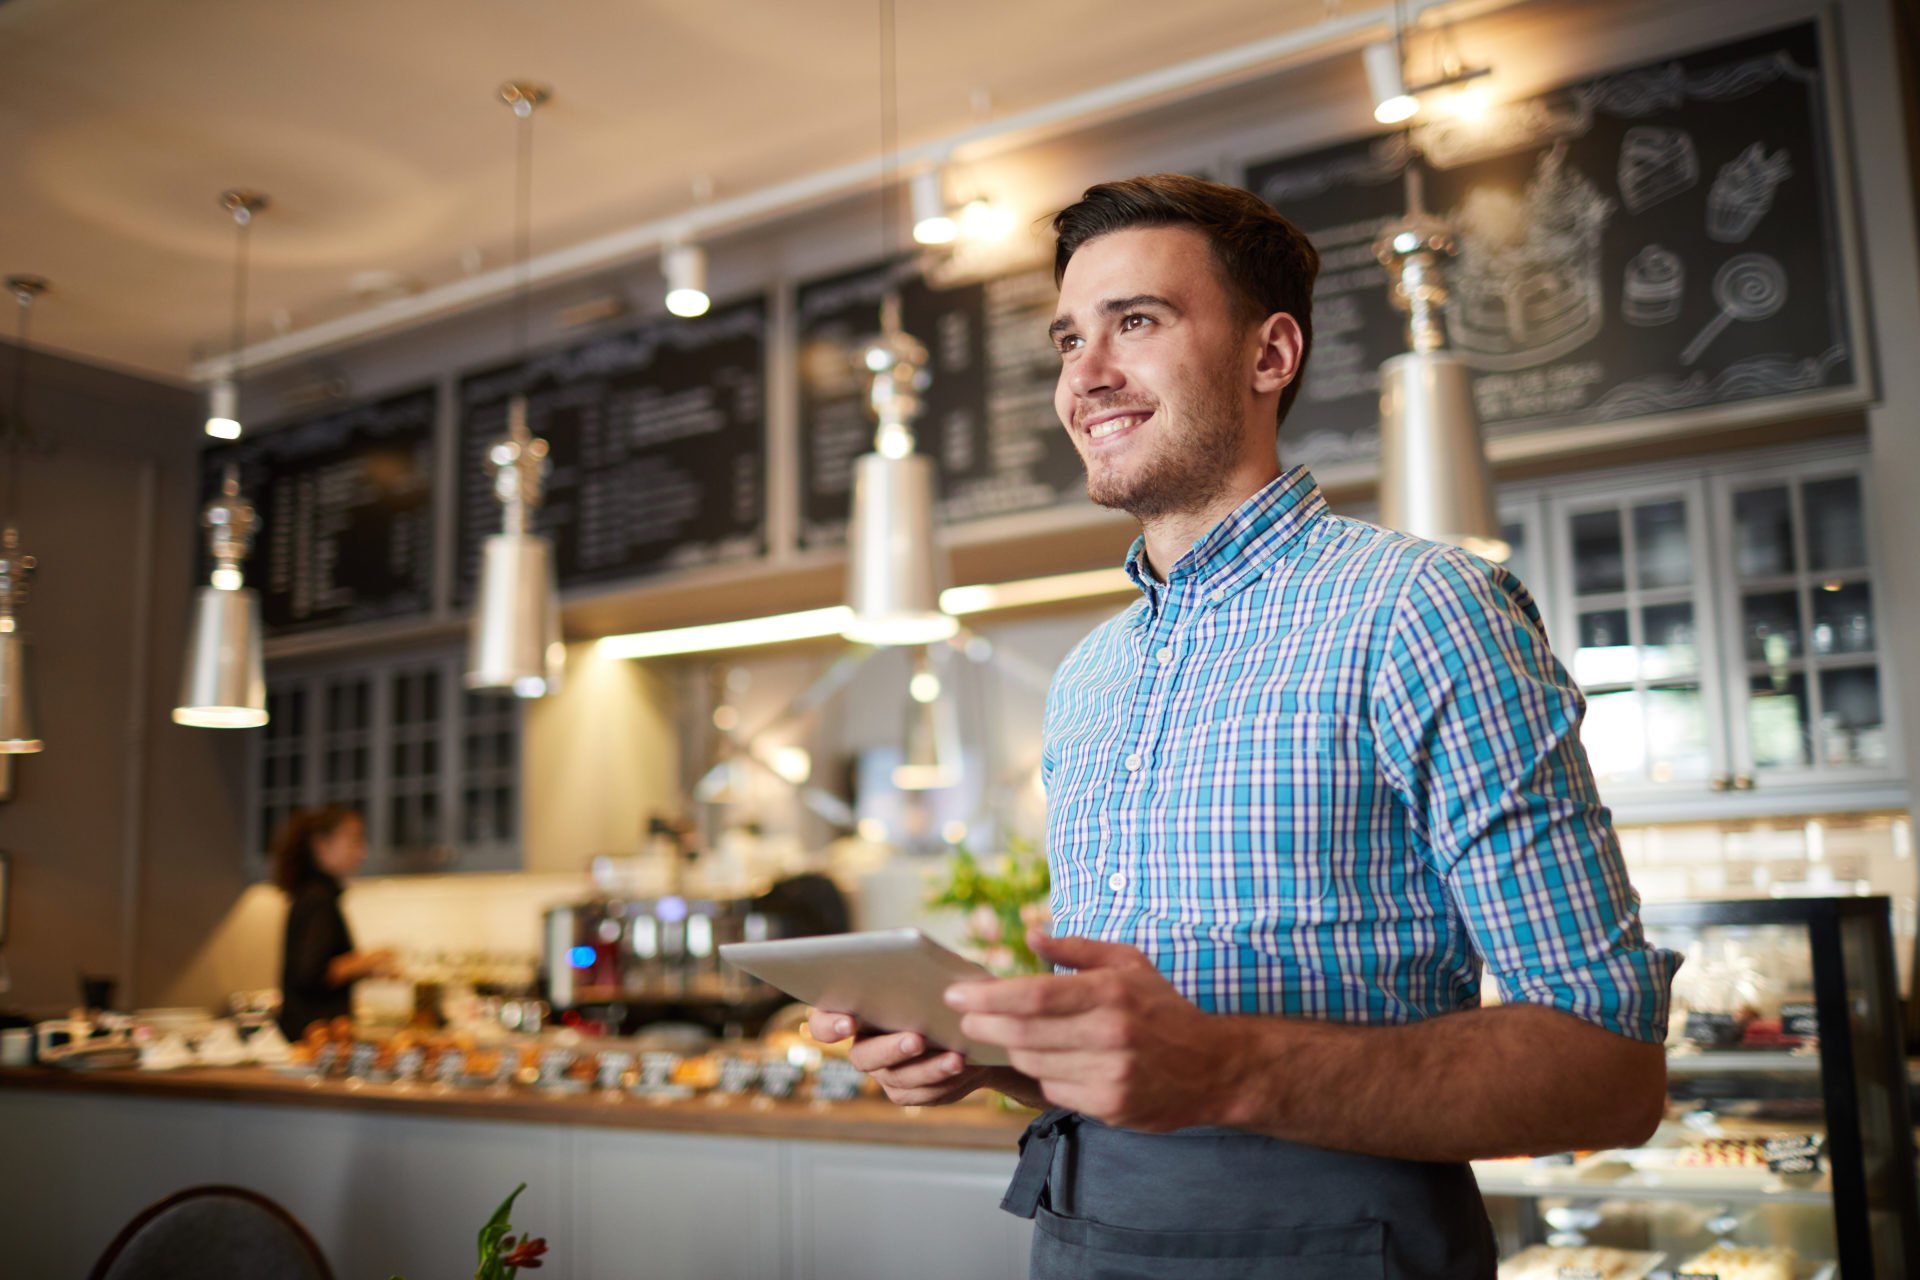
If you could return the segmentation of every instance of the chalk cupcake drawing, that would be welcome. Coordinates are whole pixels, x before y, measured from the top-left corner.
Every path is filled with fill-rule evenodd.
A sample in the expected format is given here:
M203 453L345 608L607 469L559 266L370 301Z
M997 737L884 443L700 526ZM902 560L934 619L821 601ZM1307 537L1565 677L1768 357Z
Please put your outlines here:
M1617 179L1621 198L1629 212L1636 215L1655 205L1696 185L1699 180L1698 155L1691 135L1683 129L1637 126L1627 130L1622 141L1617 164Z
M1783 150L1768 156L1763 142L1755 142L1721 167L1708 191L1707 212L1707 234L1720 243L1744 242L1772 207L1776 188L1792 174L1788 154Z
M1564 143L1542 154L1522 198L1493 188L1475 188L1448 218L1459 234L1461 250L1455 269L1447 323L1452 346L1471 367L1504 372L1550 362L1594 338L1604 321L1600 236L1616 205L1583 175L1565 163Z
M1641 249L1626 265L1622 291L1622 317L1630 325L1649 327L1670 323L1678 317L1684 292L1686 268L1677 254L1657 244L1649 244Z

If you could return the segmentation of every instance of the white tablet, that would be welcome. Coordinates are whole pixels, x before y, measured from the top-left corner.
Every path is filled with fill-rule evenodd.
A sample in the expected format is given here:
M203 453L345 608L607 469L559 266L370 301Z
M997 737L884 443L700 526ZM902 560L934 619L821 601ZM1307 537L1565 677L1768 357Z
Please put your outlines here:
M993 977L987 970L929 939L917 929L907 928L772 941L723 944L718 950L723 959L801 1001L822 1009L852 1014L870 1029L889 1031L911 1031L924 1035L932 1046L961 1051L971 1064L999 1066L1009 1065L1004 1047L968 1042L959 1031L960 1014L944 1004L943 993L953 982Z

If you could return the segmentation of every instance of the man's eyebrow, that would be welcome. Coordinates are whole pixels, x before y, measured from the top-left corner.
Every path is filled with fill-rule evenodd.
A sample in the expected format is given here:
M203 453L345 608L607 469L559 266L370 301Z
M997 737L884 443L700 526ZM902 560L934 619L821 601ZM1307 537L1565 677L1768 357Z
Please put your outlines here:
M1097 310L1101 315L1111 316L1124 314L1144 308L1156 308L1178 314L1179 309L1172 301L1157 295L1139 294L1126 297L1104 299L1097 306ZM1055 318L1047 330L1050 337L1057 337L1075 327L1076 322L1070 313Z

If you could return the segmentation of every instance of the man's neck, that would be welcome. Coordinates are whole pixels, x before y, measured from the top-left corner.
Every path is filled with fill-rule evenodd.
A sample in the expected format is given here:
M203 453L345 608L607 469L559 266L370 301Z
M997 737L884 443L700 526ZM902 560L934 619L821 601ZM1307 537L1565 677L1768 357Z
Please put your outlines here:
M1281 471L1277 462L1238 476L1211 499L1188 510L1173 512L1141 520L1146 552L1147 569L1156 580L1164 582L1173 565L1216 526L1280 475Z

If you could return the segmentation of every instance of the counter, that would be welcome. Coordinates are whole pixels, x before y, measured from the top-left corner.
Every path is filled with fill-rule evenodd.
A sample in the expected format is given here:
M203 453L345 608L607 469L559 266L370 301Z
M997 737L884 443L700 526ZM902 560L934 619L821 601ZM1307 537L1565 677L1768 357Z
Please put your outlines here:
M774 1280L915 1276L962 1279L1025 1276L1030 1224L998 1210L1025 1119L984 1105L908 1111L875 1099L826 1104L758 1099L655 1101L411 1086L313 1082L250 1068L156 1073L0 1069L0 1238L7 1242L3 1273L38 1279L84 1275L116 1231L144 1206L191 1184L230 1183L251 1187L285 1204L313 1232L340 1277L403 1275L415 1280L465 1273L472 1265L473 1233L517 1182L528 1182L513 1223L551 1241L547 1279L646 1276Z

